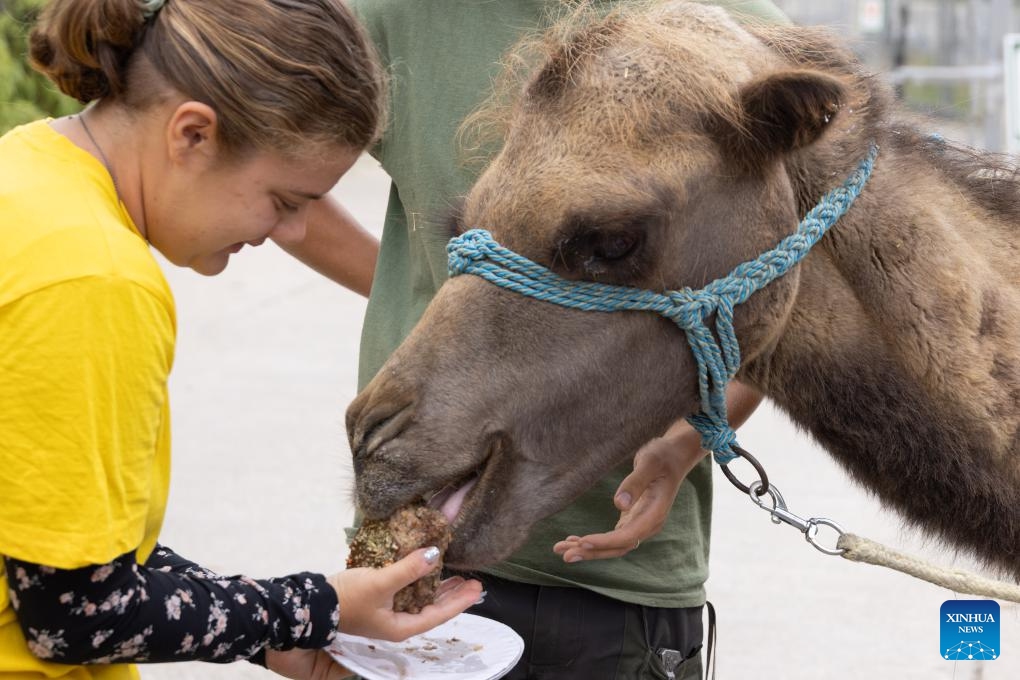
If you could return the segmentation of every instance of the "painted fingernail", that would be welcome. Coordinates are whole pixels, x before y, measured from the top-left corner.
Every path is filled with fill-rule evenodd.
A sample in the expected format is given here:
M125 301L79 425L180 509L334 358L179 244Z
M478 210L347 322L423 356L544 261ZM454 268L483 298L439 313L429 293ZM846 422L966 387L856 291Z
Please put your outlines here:
M440 554L440 550L435 546L427 548L423 556L427 563L431 564L435 564L439 558Z
M627 492L621 492L617 497L618 504L626 508L630 507L632 500L631 495Z
M480 594L479 599L475 601L474 605L479 605L484 603L487 593L488 592L483 590Z
M579 555L574 555L567 559L568 564L569 563L575 563L579 562L583 560L583 557Z

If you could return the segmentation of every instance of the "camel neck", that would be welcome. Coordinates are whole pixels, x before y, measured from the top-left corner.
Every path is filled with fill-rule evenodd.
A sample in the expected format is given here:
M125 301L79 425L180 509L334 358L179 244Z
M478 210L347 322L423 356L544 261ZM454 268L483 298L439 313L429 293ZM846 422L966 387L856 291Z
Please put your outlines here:
M1015 265L1003 264L1019 244L999 240L1005 231L995 215L963 197L944 174L932 170L915 152L884 144L882 161L856 207L802 264L796 301L784 330L772 349L751 360L740 377L756 385L823 445L858 480L919 525L983 554L996 553L1015 566L1020 548L1020 526L1014 521L1020 491L1004 493L1003 488L1020 489L1020 467L1015 462L1020 440L1020 347L1020 298L1014 293L1019 276ZM964 517L1000 518L970 535L975 523L959 521ZM904 172L917 173L905 181Z

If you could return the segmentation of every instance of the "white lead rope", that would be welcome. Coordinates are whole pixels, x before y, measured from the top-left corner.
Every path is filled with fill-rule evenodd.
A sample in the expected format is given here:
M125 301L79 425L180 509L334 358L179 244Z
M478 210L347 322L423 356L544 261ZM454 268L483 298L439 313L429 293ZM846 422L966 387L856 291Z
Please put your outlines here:
M769 484L766 491L761 492L762 482L758 481L749 485L749 496L756 505L769 512L774 523L784 523L796 528L804 534L806 540L823 553L840 556L851 561L871 564L892 569L958 593L962 593L1020 604L1020 586L990 579L961 569L940 567L915 557L910 556L871 540L845 531L838 523L826 518L802 518L789 511L782 495L774 484ZM823 526L830 527L839 535L834 549L824 546L818 539L818 529ZM765 500L765 496L772 500L771 506Z
M843 551L839 554L844 558L853 561L889 568L959 593L964 593L999 600L1020 603L1020 586L990 579L961 569L944 568L905 554L873 541L850 533L844 533L838 538L837 547Z

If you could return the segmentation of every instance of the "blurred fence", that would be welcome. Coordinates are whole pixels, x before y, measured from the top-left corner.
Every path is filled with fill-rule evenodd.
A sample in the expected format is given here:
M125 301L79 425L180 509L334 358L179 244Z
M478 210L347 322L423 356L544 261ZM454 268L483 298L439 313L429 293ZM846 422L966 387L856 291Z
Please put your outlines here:
M1005 114L1006 92L1003 63L1003 40L1008 33L1020 31L1020 0L774 0L796 23L829 25L850 39L856 51L871 68L886 74L909 107L931 116L946 135L973 145L999 151L1005 150L1007 138Z

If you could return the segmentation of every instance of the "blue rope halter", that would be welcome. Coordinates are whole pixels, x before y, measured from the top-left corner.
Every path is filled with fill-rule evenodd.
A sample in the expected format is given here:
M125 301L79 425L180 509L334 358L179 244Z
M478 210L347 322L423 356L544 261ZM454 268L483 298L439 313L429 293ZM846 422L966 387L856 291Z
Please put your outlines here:
M725 390L740 367L740 351L733 325L734 307L795 266L850 207L870 177L879 148L873 144L869 153L843 185L830 190L799 224L797 231L757 258L737 265L727 276L713 281L700 290L686 288L660 293L648 290L599 283L567 280L538 264L498 244L485 229L471 229L448 243L449 275L472 274L504 288L540 300L584 311L653 311L674 322L684 331L697 364L701 411L687 419L701 435L703 448L713 452L716 462L725 465L735 458L736 435L728 422ZM715 313L717 341L705 320Z

